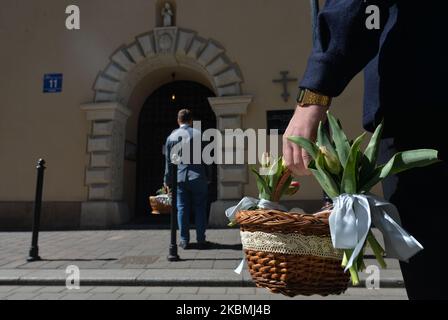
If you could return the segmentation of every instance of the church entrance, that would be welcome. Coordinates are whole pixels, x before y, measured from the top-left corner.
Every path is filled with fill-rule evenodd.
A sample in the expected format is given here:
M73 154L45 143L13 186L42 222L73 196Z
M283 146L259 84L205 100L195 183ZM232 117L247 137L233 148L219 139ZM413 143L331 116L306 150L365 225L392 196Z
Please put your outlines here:
M177 114L180 109L188 108L193 112L194 120L201 121L203 131L212 128L216 128L216 117L208 102L208 98L216 96L210 89L198 83L189 81L175 81L159 88L147 99L143 106L139 116L137 178L136 212L135 216L137 220L152 224L169 224L169 215L152 215L148 197L155 194L162 187L165 164L165 159L163 153L164 145L171 132L178 127L177 122ZM214 165L211 185L209 185L209 205L217 199L217 169Z

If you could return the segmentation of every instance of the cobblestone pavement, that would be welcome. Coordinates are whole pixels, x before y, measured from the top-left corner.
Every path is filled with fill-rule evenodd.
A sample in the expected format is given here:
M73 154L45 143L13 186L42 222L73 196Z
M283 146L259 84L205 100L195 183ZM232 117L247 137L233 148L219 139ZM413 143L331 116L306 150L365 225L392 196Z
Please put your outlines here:
M242 258L239 229L222 229L220 230L208 230L207 235L209 241L215 243L210 250L196 250L192 241L193 249L189 250L179 249L180 262L168 262L167 258L170 235L169 230L127 230L91 231L41 232L39 236L39 248L42 261L27 263L26 259L30 246L31 232L0 232L0 270L5 269L65 269L68 265L75 264L81 269L235 269ZM388 260L389 271L399 271L399 263L394 260ZM194 232L192 231L192 239L194 239Z
M82 269L186 269L234 269L242 257L239 233L239 229L226 229L224 230L208 230L208 240L217 243L209 250L179 250L179 254L183 261L179 262L168 262L166 259L170 237L169 230L88 231L42 232L39 236L39 243L40 255L44 261L27 263L26 259L30 245L31 237L30 232L0 232L0 269L64 269L71 264L75 264ZM194 239L194 231L191 238Z
M232 269L236 268L241 261L242 253L238 229L208 230L208 240L216 244L208 250L179 250L181 262L168 262L166 258L170 234L169 230L132 230L41 232L39 240L40 255L43 260L31 263L26 262L31 239L30 232L0 232L0 299L181 299L224 299L233 300L256 299L290 299L279 295L268 294L268 291L246 286L253 284L247 271L240 275L235 274ZM329 299L406 299L406 293L401 287L401 273L397 262L388 258L389 270L381 271L381 290L370 290L359 288L350 288L346 295L327 298ZM59 286L65 283L66 277L65 269L70 265L76 265L81 271L81 281L87 280L79 291L71 291ZM324 299L321 297L312 297L308 299ZM366 260L368 265L374 260ZM126 285L139 285L133 287ZM365 274L360 275L365 278Z
M229 288L221 287L120 287L116 286L112 287L81 287L80 290L69 290L64 287L42 286L0 286L0 300L317 300L407 300L405 289L387 289L371 290L356 288L351 288L343 295L323 298L318 296L289 298L281 295L276 295L269 293L266 289L250 288L243 288L233 287Z

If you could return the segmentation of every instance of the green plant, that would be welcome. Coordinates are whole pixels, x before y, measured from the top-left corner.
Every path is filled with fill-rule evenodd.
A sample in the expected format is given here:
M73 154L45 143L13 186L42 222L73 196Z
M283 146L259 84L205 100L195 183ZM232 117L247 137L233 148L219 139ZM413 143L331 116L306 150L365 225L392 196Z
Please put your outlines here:
M156 195L169 195L170 193L169 189L167 187L163 186L163 187L157 190Z
M300 183L292 177L291 173L284 164L283 157L273 158L267 153L263 153L261 161L261 167L257 168L253 164L250 168L256 179L260 200L265 200L272 203L268 204L264 201L261 205L261 201L256 201L248 197L243 198L240 204L226 210L226 214L230 221L228 225L230 227L238 226L235 220L235 215L238 210L255 210L268 207L280 210L287 210L278 203L283 195L294 195L300 188Z
M383 122L378 126L364 152L360 148L365 137L365 133L360 136L352 142L349 141L339 121L329 113L326 113L331 131L331 138L327 133L322 123L319 125L316 143L302 137L295 136L287 138L307 151L313 160L309 163L308 167L326 193L333 199L343 194L366 194L378 183L387 177L413 168L426 166L438 162L437 151L430 149L424 149L401 152L394 155L390 161L384 165L377 165L380 143L383 130ZM354 285L359 283L358 271L364 269L363 252L368 242L381 266L385 268L386 264L383 258L384 250L370 230L362 251L355 259L356 263L349 269ZM345 267L352 254L353 250L344 250L344 257L342 265Z
M293 195L299 190L300 184L292 176L290 171L286 167L282 157L272 159L267 152L262 155L261 168L258 170L254 165L250 168L254 175L255 175L259 192L259 198L262 199L278 203L283 195Z

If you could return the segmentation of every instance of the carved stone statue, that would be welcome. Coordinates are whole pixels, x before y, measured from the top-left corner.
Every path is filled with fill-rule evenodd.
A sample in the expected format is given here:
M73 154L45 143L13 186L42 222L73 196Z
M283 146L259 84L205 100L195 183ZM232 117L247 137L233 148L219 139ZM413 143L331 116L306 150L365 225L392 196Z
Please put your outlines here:
M163 18L163 26L165 27L169 27L173 25L173 16L174 16L173 12L169 3L165 3L165 6L162 10L161 14Z

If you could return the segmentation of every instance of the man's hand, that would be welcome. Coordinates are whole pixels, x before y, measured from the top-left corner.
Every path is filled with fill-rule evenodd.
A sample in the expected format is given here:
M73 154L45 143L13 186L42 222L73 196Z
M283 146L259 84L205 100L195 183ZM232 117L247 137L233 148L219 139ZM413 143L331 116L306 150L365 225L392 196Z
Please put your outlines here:
M287 138L291 136L300 136L315 141L317 134L318 127L320 122L325 120L328 108L316 105L307 105L302 107L298 106L293 117L290 122L283 137L283 156L287 166L295 176L311 175L308 169L308 165L311 159L307 152L288 140Z

